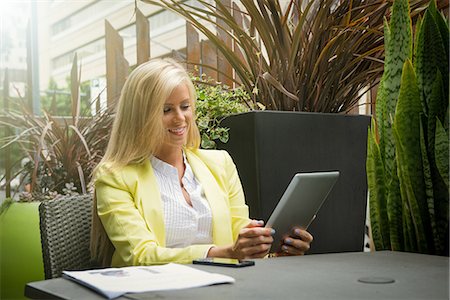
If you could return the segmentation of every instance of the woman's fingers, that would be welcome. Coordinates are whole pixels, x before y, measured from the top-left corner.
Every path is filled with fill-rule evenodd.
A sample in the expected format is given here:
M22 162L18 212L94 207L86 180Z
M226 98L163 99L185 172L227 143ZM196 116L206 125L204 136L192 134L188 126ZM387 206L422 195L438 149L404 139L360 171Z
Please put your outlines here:
M313 240L313 236L307 231L297 227L292 229L291 234L283 239L283 243L280 255L302 255L310 249L310 245Z
M248 225L247 224L246 228L259 227L265 226L264 225L264 221L262 220L256 220L252 219Z
M270 229L267 230L263 228L259 228L265 230L242 230L240 234L239 235L237 242L241 247L250 247L262 244L272 244L273 240Z
M291 255L302 255L307 251L310 249L310 243L299 239L291 238L286 238L283 245L281 249L285 253Z
M261 236L271 236L273 231L273 229L272 228L256 227L247 227L240 230L239 237L243 237L250 238Z
M310 243L313 241L313 237L308 231L301 229L298 227L294 227L292 230L291 236L295 238L299 238L304 241L308 243Z
M273 230L271 228L253 227L246 227L248 228L243 228L240 232L237 240L233 247L233 250L238 258L258 258L263 257L267 254L271 247L273 241L272 234Z

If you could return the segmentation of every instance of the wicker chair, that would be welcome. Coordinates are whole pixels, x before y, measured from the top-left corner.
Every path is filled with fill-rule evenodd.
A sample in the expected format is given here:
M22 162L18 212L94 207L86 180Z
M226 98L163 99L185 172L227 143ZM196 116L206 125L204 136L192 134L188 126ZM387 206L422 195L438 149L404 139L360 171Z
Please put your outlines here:
M91 268L92 266L89 249L92 211L92 195L79 195L75 196L67 196L57 199L42 202L39 206L40 230L45 276L46 279L61 277L63 270L81 270Z

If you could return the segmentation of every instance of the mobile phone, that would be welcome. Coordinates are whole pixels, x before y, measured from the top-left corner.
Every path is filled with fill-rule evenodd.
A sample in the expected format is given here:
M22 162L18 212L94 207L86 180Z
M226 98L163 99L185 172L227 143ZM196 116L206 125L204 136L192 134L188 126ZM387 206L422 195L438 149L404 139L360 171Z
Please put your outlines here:
M202 258L193 260L193 264L211 265L215 266L219 266L237 268L251 266L255 265L255 261L246 260L242 260L226 258L206 257L208 258Z

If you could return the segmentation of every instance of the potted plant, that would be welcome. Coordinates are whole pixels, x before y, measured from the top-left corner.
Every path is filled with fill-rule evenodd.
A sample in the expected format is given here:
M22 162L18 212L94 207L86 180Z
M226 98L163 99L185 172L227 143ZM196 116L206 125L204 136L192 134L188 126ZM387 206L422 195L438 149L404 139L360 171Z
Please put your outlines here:
M370 196L370 216L374 245L377 250L388 249L442 255L448 255L449 222L449 141L448 136L449 100L449 52L448 48L449 34L448 20L437 11L435 0L431 1L423 18L418 21L413 39L408 0L395 0L393 8L391 22L385 25L385 42L386 54L384 72L377 97L376 118L372 120L372 127L369 131L367 161L367 174Z
M197 95L196 112L196 120L201 136L201 147L205 149L217 148L216 140L222 143L227 143L229 139L229 128L222 126L223 119L232 114L236 114L249 111L247 104L250 98L247 92L240 87L232 89L204 76L197 77L195 76L191 78L193 80Z
M0 214L1 276L1 298L21 298L23 294L23 287L28 282L44 279L39 227L38 207L40 202L63 195L77 193L87 193L91 170L100 160L106 145L112 120L109 110L102 112L93 117L86 117L79 112L79 80L76 56L73 65L71 82L72 94L72 116L67 118L53 116L48 112L43 111L43 116L34 115L24 100L19 101L18 111L8 113L0 124L8 127L14 134L1 139L1 150L16 144L22 155L16 156L20 162L28 159L28 163L23 163L18 172L22 181L20 185L28 188L20 193L19 201L6 201Z

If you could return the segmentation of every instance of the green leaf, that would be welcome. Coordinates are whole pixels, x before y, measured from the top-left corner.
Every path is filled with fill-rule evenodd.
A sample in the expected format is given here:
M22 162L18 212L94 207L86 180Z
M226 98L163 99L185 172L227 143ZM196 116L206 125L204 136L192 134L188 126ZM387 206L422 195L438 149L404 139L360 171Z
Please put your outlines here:
M424 225L426 221L423 220L423 215L422 213L424 210L420 208L415 192L414 186L410 177L411 174L408 169L406 161L408 158L397 129L396 123L394 123L393 132L396 143L398 165L397 163L398 171L398 175L400 183L400 189L403 201L403 205L405 210L405 214L407 229L405 232L405 240L409 241L408 247L411 247L411 251L415 251L416 249L421 253L427 253L428 247L426 236L426 231Z
M448 133L444 129L441 122L438 120L436 120L435 146L435 153L436 165L440 175L443 179L446 184L448 191L449 187L449 142Z
M374 121L372 118L372 129L368 128L368 144L367 149L368 151L366 164L369 195L369 201L370 217L372 236L375 248L376 250L390 249L389 242L389 235L388 218L386 208L386 192L384 170L379 149L374 136Z
M215 142L211 140L210 139L208 135L204 134L203 134L201 138L201 147L204 149L211 149L215 148Z
M407 60L404 65L402 75L401 87L394 120L394 125L398 133L398 138L395 142L397 157L402 157L402 166L406 172L414 190L415 197L420 201L419 205L422 211L426 211L426 206L422 167L422 158L419 138L420 134L420 115L422 111L417 83L413 68L410 60ZM400 145L403 149L401 155L398 153ZM401 163L398 160L399 168ZM399 176L400 181L403 179Z
M439 28L434 19L432 12L429 8L426 12L418 34L416 47L415 68L420 94L425 112L428 112L429 103L432 92L432 88L435 81L437 70L439 70L443 76L443 83L448 85L448 60ZM446 88L446 93L448 96L448 88ZM430 8L434 6L430 4Z
M446 106L447 102L445 100L443 86L442 77L438 69L434 80L429 98L429 106L427 127L428 147L428 151L430 158L432 164L434 164L434 153L435 139L436 121L436 117L442 122L445 118L445 112L448 106Z
M396 251L404 251L403 222L403 212L402 214L403 207L400 189L400 185L399 180L397 174L397 163L394 159L394 170L390 181L388 185L387 208L389 223L391 250Z
M413 224L410 209L406 200L402 200L403 214L402 218L403 220L404 245L404 247L405 251L412 252L417 252L417 241Z
M394 172L393 167L393 162L395 158L394 139L392 135L392 125L399 92L403 66L405 61L412 58L412 38L411 21L409 11L409 0L395 0L392 9L391 19L389 25L385 24L385 60L383 78L383 85L382 96L384 100L382 104L382 119L380 123L382 128L381 131L383 135L380 138L380 143L383 147L381 149L385 164L387 178L391 178L391 173Z
M428 153L426 141L424 132L425 130L423 123L421 119L420 126L420 144L422 153L423 173L424 177L425 189L426 200L427 204L432 235L431 237L428 237L429 243L430 245L434 245L434 249L437 251L442 251L441 243L437 228L434 201L433 182L432 177L431 168L428 157Z
M383 74L378 88L375 105L376 105L375 112L376 110L376 122L371 126L377 126L373 128L375 128L378 133L379 141L379 145L382 163L386 165L385 154L386 151L385 146L386 132L387 128L386 115L386 92L384 87L385 75ZM391 170L391 166L385 167L389 170ZM386 29L385 32L386 34Z
M227 131L225 131L220 135L219 140L223 143L227 143L229 139L229 132Z
M441 37L443 44L445 52L445 56L443 58L447 58L447 64L448 66L449 50L449 28L448 21L444 15L437 10L435 0L431 0L428 9L432 15L440 32ZM448 99L448 72L446 75L447 81L444 80L444 87L446 87L446 94ZM445 69L444 71L448 70L449 69Z
M393 113L395 110L397 100L400 88L401 77L403 65L406 60L412 58L412 38L411 21L409 11L409 0L395 0L392 9L392 14L389 26L389 42L385 48L385 68L384 72L386 73L385 87L387 95L386 104L386 109L388 113ZM387 115L385 117L388 121L392 122Z

